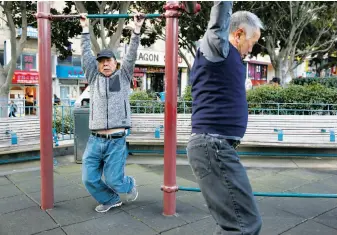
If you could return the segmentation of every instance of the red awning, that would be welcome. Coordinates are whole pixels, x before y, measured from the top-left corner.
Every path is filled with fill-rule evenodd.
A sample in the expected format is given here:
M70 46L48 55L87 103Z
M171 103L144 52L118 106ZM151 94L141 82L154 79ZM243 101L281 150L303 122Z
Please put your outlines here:
M38 84L39 80L39 73L35 71L15 71L12 80L12 84Z

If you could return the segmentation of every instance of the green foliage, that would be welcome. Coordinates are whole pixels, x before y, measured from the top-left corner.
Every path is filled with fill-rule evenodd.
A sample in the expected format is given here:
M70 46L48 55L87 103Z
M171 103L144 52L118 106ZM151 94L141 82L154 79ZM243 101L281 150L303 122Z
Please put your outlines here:
M151 100L151 98L147 92L145 91L134 91L129 97L130 101L141 100Z
M59 134L68 134L73 133L74 125L73 126L74 120L74 119L72 111L72 107L68 106L54 106L53 121L53 128L56 128L56 132Z
M131 111L133 113L163 113L164 111L164 103L162 102L155 102L156 98L157 97L155 92L147 91L135 91L129 96L130 101Z
M291 81L291 84L300 85L304 86L305 85L320 84L325 86L329 88L337 88L337 77L328 77L324 78L316 77L310 77L308 78L296 78Z
M189 85L185 87L184 91L184 95L182 96L182 100L185 101L192 101L192 97L191 90L192 86L190 85Z
M186 86L184 90L184 94L180 99L178 105L178 113L191 113L192 111L192 99L191 88L193 88L189 85L187 86Z
M337 103L337 89L333 88L328 88L320 84L313 84L309 85L302 86L298 85L290 85L286 88L282 88L279 86L267 85L261 86L247 92L247 101L250 103L312 103L323 103L328 104Z
M267 85L263 85L265 86L260 86L252 90L249 90L247 93L247 98L248 102L259 103L278 102L280 102L280 92L282 89L283 88L279 86Z
M337 104L337 89L333 88L329 88L320 84L314 84L301 86L291 84L286 89L279 86L267 85L261 86L247 92L247 100L249 104L250 112L256 114L266 112L261 109L269 109L269 114L295 114L300 110L306 110L296 114L312 114L312 110L324 110L328 109L332 110L333 108L326 104ZM287 111L282 111L282 109L287 109ZM295 111L288 111L290 110L297 110ZM335 105L334 108L337 108Z

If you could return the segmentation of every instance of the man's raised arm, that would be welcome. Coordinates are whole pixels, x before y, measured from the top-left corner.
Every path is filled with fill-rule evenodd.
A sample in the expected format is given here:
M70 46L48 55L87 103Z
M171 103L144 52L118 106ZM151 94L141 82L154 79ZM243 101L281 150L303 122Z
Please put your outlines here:
M207 30L201 42L200 46L200 50L207 59L212 62L216 62L223 61L227 57L229 49L229 31L230 19L232 12L233 1L215 1L210 14L210 19Z
M91 84L96 78L97 73L98 73L96 60L92 53L91 49L91 45L89 29L89 21L84 14L80 21L82 28L81 48L82 52L81 60L82 64L82 68L84 72L89 84Z
M123 61L121 67L121 71L124 75L121 77L126 77L130 83L132 78L134 70L135 63L137 58L137 52L140 40L140 31L142 26L144 22L144 14L137 13L134 17L134 21L135 27L131 37L130 42L127 53L124 56Z

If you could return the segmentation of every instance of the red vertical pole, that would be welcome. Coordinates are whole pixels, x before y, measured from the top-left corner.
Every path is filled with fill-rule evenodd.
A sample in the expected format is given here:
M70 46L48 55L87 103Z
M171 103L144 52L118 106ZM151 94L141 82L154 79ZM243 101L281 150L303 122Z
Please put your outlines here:
M168 17L166 20L166 33L165 64L165 78L166 80L165 87L166 85L165 106L164 135L164 171L163 202L164 209L163 214L167 216L175 215L176 211L176 144L177 140L176 135L177 109L177 87L178 65L178 17ZM168 16L173 15L178 13L177 9L178 1L168 1L166 7L166 15Z
M52 88L51 65L51 28L49 19L43 18L37 18L38 28L38 48L39 56L38 60L39 66L39 91L40 125L40 154L41 162L40 160L41 168L41 208L44 210L53 208L54 201L53 180L53 151L52 128ZM46 14L50 14L50 4L46 1L38 1L38 12Z

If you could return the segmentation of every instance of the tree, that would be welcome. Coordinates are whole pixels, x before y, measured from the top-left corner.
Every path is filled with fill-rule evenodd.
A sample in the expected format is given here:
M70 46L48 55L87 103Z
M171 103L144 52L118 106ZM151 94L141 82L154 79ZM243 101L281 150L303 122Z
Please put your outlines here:
M233 4L233 12L241 10L251 11L260 17L265 26L258 44L254 47L251 55L255 56L260 53L269 55L277 77L281 78L283 85L287 76L291 76L295 68L310 56L315 56L316 53L324 54L330 50L336 40L336 18L337 2L275 2L271 1L257 2L238 1ZM184 14L179 19L179 41L180 55L185 58L181 48L185 49L194 56L197 48L196 42L203 37L207 27L213 2L209 2L201 1L201 11L197 16ZM161 27L153 28L159 37L164 39L165 35ZM163 2L157 2L156 10L163 5ZM187 64L190 66L187 60Z
M21 54L27 42L27 25L37 28L37 22L33 13L37 12L37 7L36 2L19 2L3 1L0 5L6 17L5 21L10 31L11 57L11 61L6 65L0 65L0 107L6 107L8 103L9 90L14 72L16 68L16 61ZM124 29L124 25L129 20L121 19L96 19L91 21L90 33L94 52L100 51L99 38L103 48L116 48L119 44L120 39L125 42L130 38L131 34L130 30ZM73 38L81 33L81 28L79 24L79 19L69 20L53 21L51 25L51 41L59 53L61 58L66 58L72 54L70 38ZM51 8L51 13L56 15L59 14L73 14L73 8L75 7L76 11L81 13L98 14L111 14L117 11L121 14L129 12L130 2L120 2L116 1L110 2L105 1L101 2L97 1L93 2L77 2L66 2L66 5L62 12L59 12L55 9ZM141 41L142 45L151 45L158 38L153 34L143 35ZM19 41L16 40L16 28L22 28L22 33ZM8 114L5 109L1 109L0 115L4 116ZM142 28L142 33L146 30Z
M210 10L213 4L213 2L202 1L204 2L200 2L201 6L201 11L197 14L188 14L183 12L179 18L179 49L178 53L183 59L187 65L189 70L191 69L191 65L189 60L186 55L183 49L189 53L194 57L196 53L198 40L203 36L207 28L208 23L210 15ZM146 28L146 32L147 31L155 35L160 39L165 40L166 35L164 29L165 25L165 21L156 19L153 20L151 20L151 27ZM140 9L150 12L158 11L160 13L164 13L163 6L167 3L164 1L155 1L151 2L143 2Z
M92 46L93 51L96 53L103 48L117 49L121 42L128 42L131 35L131 30L124 26L129 23L130 19L125 19L122 18L118 19L90 19L90 30ZM137 9L142 9L143 2L117 1L76 1L72 2L66 2L66 6L63 10L62 14L74 14L73 10L75 7L75 13L101 14L116 14L114 13L122 14L133 13ZM59 32L55 32L55 44L57 48L61 53L63 57L71 55L71 50L63 47L67 42L62 42L58 44L60 38L67 40L80 34L81 32L81 28L79 24L79 20L72 20L72 27L64 28L65 21L61 21L57 22L63 31L61 36ZM153 33L147 33L143 26L141 33L142 32L141 44L149 46L154 43L157 38ZM153 12L148 12L143 9L142 12L147 13L151 13ZM147 4L151 4L153 2L146 2ZM56 12L53 14L60 14Z
M337 66L337 41L334 46L326 53L317 53L313 54L312 58L309 63L310 67L311 66L315 65L317 74L320 74L322 70L332 68L333 66Z
M0 107L1 109L0 116L7 116L7 110L2 108L7 106L8 102L9 89L16 66L16 62L18 57L21 53L24 47L27 40L27 22L32 18L26 13L32 9L37 6L29 2L24 2L26 1L18 2L5 1L1 3L0 2L0 6L6 17L5 20L10 31L10 37L11 53L12 57L10 62L6 65L0 65ZM17 45L16 34L16 26L19 21L22 29L21 37Z
M282 84L286 83L286 77L292 76L292 71L307 58L317 53L327 53L336 41L337 33L337 22L335 18L337 11L337 2L318 2L308 1L298 2L294 1L286 2L276 2L270 1L268 2L238 2L234 5L236 10L250 10L260 17L265 26L258 44L253 49L252 55L256 55L260 53L269 55L273 66L275 70L275 75L281 78Z

